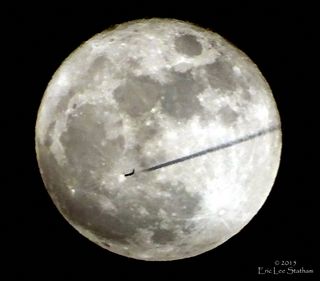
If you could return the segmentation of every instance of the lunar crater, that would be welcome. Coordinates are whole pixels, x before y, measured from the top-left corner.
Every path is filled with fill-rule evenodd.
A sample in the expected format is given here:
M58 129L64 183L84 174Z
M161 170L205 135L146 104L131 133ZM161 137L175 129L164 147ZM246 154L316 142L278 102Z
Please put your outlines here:
M202 53L202 49L201 42L200 44L196 37L196 36L189 34L186 34L176 37L175 42L175 48L177 52L185 55L188 56L192 57L200 55Z
M118 87L114 92L114 97L117 102L120 109L124 111L132 117L139 117L148 112L152 109L161 95L161 85L152 79L147 76L136 77L128 78L126 82Z
M221 121L227 125L230 125L234 123L238 119L239 115L237 112L238 111L233 110L230 106L227 105L223 107L218 111L218 116L220 117Z
M204 88L203 84L199 83L195 80L190 72L181 73L177 72L171 72L171 80L172 82L162 87L163 91L166 93L161 101L162 110L164 114L168 114L174 118L178 120L185 119L189 119L196 114L199 114L203 109L198 100L197 96Z

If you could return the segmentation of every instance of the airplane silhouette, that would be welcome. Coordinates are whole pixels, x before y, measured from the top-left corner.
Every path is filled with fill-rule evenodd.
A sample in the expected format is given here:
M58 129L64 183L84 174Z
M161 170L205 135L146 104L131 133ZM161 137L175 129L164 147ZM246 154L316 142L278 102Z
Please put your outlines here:
M126 177L129 176L133 175L135 171L135 169L132 169L134 170L130 173L125 174Z

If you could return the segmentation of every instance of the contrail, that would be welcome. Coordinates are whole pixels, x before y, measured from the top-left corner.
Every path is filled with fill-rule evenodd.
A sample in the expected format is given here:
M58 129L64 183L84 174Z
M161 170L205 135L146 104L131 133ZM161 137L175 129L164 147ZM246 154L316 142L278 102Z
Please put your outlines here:
M142 172L150 172L161 168L179 163L185 161L210 153L223 149L230 147L235 145L255 138L266 134L274 131L280 129L279 125L275 126L273 126L269 128L261 130L253 134L248 135L235 140L230 141L210 148L179 158L156 165L142 170Z

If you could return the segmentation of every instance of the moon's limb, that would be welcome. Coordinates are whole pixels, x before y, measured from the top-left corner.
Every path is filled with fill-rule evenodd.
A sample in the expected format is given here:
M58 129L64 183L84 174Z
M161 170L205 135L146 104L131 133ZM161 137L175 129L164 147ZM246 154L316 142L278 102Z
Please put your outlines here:
M259 210L270 192L279 166L281 147L280 119L270 88L258 69L248 57L217 34L182 21L159 19L152 19L126 23L96 35L71 54L54 75L47 88L40 107L36 127L36 149L40 170L46 187L55 204L66 219L82 234L99 245L121 255L146 260L172 260L195 256L216 247L240 231ZM170 159L179 159L174 165L166 165ZM151 173L139 173L146 168L157 172ZM165 164L165 169L158 169L158 163Z

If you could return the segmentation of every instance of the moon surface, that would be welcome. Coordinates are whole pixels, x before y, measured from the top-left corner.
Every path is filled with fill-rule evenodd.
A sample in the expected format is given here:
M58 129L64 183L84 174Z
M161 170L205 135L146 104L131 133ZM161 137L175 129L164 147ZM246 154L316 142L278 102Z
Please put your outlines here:
M281 131L279 114L270 88L255 64L242 52L217 34L190 23L171 19L148 19L125 23L96 35L76 49L62 64L51 79L40 106L36 126L36 149L39 166L44 183L55 205L68 222L83 235L100 246L112 252L135 259L160 261L181 259L195 256L215 248L237 233L254 217L265 201L273 185L279 165L281 150Z

